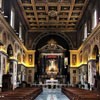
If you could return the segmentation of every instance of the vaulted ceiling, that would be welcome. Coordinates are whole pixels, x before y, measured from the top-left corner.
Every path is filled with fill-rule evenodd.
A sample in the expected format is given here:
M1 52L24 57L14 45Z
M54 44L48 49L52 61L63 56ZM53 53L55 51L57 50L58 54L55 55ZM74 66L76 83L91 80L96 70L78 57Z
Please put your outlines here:
M87 5L89 0L17 0L20 7L23 15L28 26L30 31L37 32L44 30L59 30L72 31L76 31L78 24L80 20L81 19L85 9Z

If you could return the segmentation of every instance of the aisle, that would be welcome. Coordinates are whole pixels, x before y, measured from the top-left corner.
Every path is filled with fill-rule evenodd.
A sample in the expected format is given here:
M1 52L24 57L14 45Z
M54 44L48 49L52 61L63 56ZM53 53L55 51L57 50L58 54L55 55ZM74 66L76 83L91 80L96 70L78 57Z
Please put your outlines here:
M43 91L35 100L69 100L61 91L61 89L50 89L44 88Z

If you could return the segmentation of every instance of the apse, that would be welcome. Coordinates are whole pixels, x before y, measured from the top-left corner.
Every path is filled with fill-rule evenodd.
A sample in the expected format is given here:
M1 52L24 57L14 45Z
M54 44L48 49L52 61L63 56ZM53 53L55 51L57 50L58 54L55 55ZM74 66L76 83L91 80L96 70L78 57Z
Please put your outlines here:
M36 49L38 49L45 45L47 42L48 41L52 39L53 39L60 45L65 48L69 50L69 47L67 41L63 38L57 35L53 35L55 34L52 35L48 35L44 37L40 40L36 46Z
M63 38L59 36L52 34L53 35L48 35L40 39L41 40L37 43L36 48L35 61L36 69L37 73L36 71L36 76L40 77L39 78L39 79L37 78L36 80L42 80L43 83L45 83L47 79L51 79L52 78L56 80L58 80L58 82L62 82L63 80L70 81L65 78L69 75L67 75L69 71L70 59L69 46L67 42L68 41ZM62 79L61 77L62 75Z

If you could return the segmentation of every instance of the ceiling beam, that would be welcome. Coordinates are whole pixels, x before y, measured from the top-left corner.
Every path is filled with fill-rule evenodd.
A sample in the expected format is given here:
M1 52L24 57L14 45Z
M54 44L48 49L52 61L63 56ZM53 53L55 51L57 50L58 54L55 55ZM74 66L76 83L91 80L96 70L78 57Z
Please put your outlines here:
M57 15L58 13L57 18L57 22L59 22L59 15L61 8L60 2L59 4L58 2L57 9Z
M46 16L46 22L49 22L48 13L48 4L46 2L45 6L45 10L47 15Z
M69 21L73 11L73 9L75 5L75 0L71 0L70 8L69 15L67 20ZM67 21L66 28L68 26L68 22Z
M28 22L26 14L24 10L23 5L21 1L22 0L18 0L18 4L20 5L22 14L23 14L23 18L24 17L27 24L29 27L29 22Z
M36 8L35 1L33 0L31 0L32 5L35 18L36 18L36 22L37 22L39 28L39 22L37 13Z
M63 23L64 22L77 22L77 20L68 20L70 21L66 20L60 20L58 21ZM59 23L55 20L52 20L48 23ZM47 22L43 20L39 20L39 22L43 22L45 23Z
M26 3L21 4L24 6L32 6L32 4ZM21 3L21 0L17 0L20 1Z
M48 31L53 32L78 32L74 29L64 29L66 28L61 29L57 28L56 31L54 27L54 29L48 29L44 28L46 29L35 29L27 31L29 32L50 32Z
M49 5L47 6L57 6L58 4L58 2L53 3L49 2L48 2L44 3L36 3L36 6L45 6L46 3ZM70 6L70 2L69 4L67 3L60 2L60 5L65 6Z
M89 1L90 0L85 0L84 5L82 9L82 13L81 11L80 16L76 26L76 28L79 23L85 10Z

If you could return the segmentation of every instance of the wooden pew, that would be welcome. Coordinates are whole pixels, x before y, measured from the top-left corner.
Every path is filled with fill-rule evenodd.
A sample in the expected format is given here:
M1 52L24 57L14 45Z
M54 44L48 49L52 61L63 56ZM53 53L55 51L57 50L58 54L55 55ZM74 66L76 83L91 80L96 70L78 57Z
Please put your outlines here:
M40 87L34 87L36 88L30 87L32 88L25 88L17 89L13 91L3 92L0 93L0 100L33 100L42 92L42 88Z
M62 92L69 97L70 100L100 100L100 93L92 91L82 89L76 88L68 88L62 87Z

